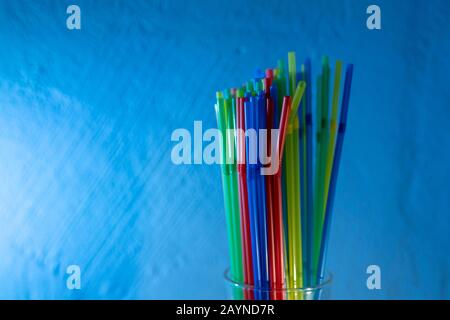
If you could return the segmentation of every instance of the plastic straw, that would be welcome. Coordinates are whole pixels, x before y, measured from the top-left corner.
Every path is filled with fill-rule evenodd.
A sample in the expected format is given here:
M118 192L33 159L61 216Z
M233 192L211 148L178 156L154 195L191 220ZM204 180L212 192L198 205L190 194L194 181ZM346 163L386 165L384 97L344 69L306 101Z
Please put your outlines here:
M296 88L297 81L296 80L296 59L295 52L289 52L288 55L288 67L289 87L289 94L294 97L294 93Z
M227 123L227 114L225 108L224 99L222 93L218 92L217 94L216 115L219 129L222 134L221 146L222 168L222 178L225 208L229 243L230 259L230 269L232 278L237 280L242 277L242 253L240 237L240 229L239 220L236 221L234 206L234 195L232 195L233 189L231 185L233 182L230 166L226 164L226 158L228 153L227 146L227 137L226 133ZM238 292L235 291L234 294L236 299L241 299L242 295Z
M305 113L306 107L305 105L306 99L302 99L297 113L299 121L298 136L298 146L299 154L298 152L299 166L298 168L299 172L299 188L300 194L298 195L300 200L300 214L302 242L302 254L303 252L302 262L303 278L305 279L308 273L307 270L308 261L308 257L307 253L308 251L306 238L307 236L307 228L306 195L306 156L305 129ZM297 79L300 79L301 81L305 81L304 66L305 65L301 65L301 71L297 73ZM304 285L308 282L303 281Z
M283 218L284 240L284 265L286 278L290 277L289 276L289 254L288 256L289 248L288 228L287 209L287 190L286 175L287 171L286 162L285 160L282 164L282 173L281 177L282 185L282 196ZM276 89L278 100L278 106L283 106L284 97L287 96L288 78L286 75L285 64L284 60L280 59L277 63L276 76ZM281 122L281 114L282 110L278 107L278 116Z
M236 250L237 268L235 276L236 281L242 282L244 280L243 276L242 255L242 242L240 226L240 215L239 200L238 183L236 162L235 133L235 120L236 111L235 106L233 103L234 99L231 98L228 91L224 103L226 114L227 142L227 153L230 154L231 162L229 165L229 179L232 220L236 245L240 247Z
M256 164L250 163L255 159L251 159L251 155L250 153L255 151L258 146L250 144L256 142L249 139L246 142L246 166L247 182L250 224L251 235L252 253L252 260L254 280L254 285L261 288L261 280L262 274L260 260L260 243L259 238L257 213L258 209L257 205L256 176ZM245 126L247 131L250 130L255 129L255 116L254 98L249 91L246 95L244 104L245 116ZM259 300L261 297L259 291L255 291L255 299Z
M331 170L332 165L333 161L335 144L337 128L338 108L339 102L340 84L342 64L341 61L337 61L335 67L335 72L333 93L332 102L332 107L330 125L330 139L329 139L327 155L325 170L325 175L324 202L323 207L325 211L326 205L326 200L328 197L328 189L330 180Z
M288 123L288 119L291 109L291 100L289 96L285 96L283 99L283 107L280 116L279 133L276 146L277 153L275 156L279 157L278 162L279 166L277 171L273 178L273 202L274 210L276 214L274 218L275 242L275 264L277 272L275 285L275 289L284 288L285 270L284 266L285 262L284 256L285 254L283 231L284 231L282 197L282 173L283 153ZM285 297L281 291L275 291L273 299L284 299Z
M318 281L320 281L324 276L326 251L327 251L332 215L332 209L333 207L339 168L346 126L350 95L353 70L353 65L349 64L346 69L344 88L341 110L340 120L335 150L335 156L334 156L327 202L326 205L325 217L323 229L319 262L319 270Z
M307 286L312 286L313 281L312 280L313 273L312 272L313 266L312 268L313 233L313 190L313 177L312 138L312 91L311 68L311 63L309 59L306 59L304 66L304 71L306 84L305 108L306 106L305 115L305 134L306 154L305 158L306 166L306 207L307 215L306 213L307 232L306 236L307 242L307 256L308 266L307 268L308 278Z
M292 101L291 111L288 120L288 124L286 138L286 165L287 199L288 205L287 209L288 217L288 230L289 248L288 252L289 258L289 265L288 284L290 288L302 287L303 283L302 274L302 247L301 230L299 192L298 157L298 120L297 111L306 86L305 82L301 81L297 86ZM289 75L292 80L292 74L295 74L294 66L292 64L292 55L290 55ZM298 298L295 294L289 298Z
M283 225L282 191L281 186L281 159L277 159L279 167L274 175L269 175L266 177L268 194L268 203L270 203L270 209L268 214L269 246L270 274L272 292L271 299L278 300L284 299L284 293L279 289L283 289L285 272L284 267L284 248ZM266 99L266 103L268 112L268 123L274 123L273 118L276 111L274 107L276 100L269 94ZM274 154L270 153L271 158L279 156L278 146L279 142L272 139L276 138L269 135L267 146L271 146L273 142L278 144ZM285 137L286 126L287 122L287 114L284 117L284 130L283 137ZM276 93L273 85L269 92ZM283 109L290 108L290 102L288 106L284 104ZM278 127L278 125L273 125L267 129L271 129L274 127ZM271 166L275 165L271 163Z
M316 197L316 205L315 210L317 227L317 231L316 238L317 236L316 250L317 263L314 268L314 269L318 268L318 263L321 245L324 216L324 197L325 175L328 146L329 136L329 83L329 64L328 57L324 56L322 60L322 69L320 89L321 89L320 98L320 114L321 118L320 123L320 135L318 157L316 160L317 186L315 197ZM313 271L317 274L316 270Z
M295 162L296 145L293 139L294 131L293 126L294 118L298 119L296 113L293 112L291 107L291 113L289 114L286 138L286 172L285 176L286 186L287 210L287 224L288 246L288 262L289 262L287 275L288 285L289 288L295 288L297 285L299 263L298 259L299 249L301 253L301 244L298 240L298 235L300 226L297 222L298 220L297 215L299 215L299 207L296 207L296 199L298 195L296 188L296 184L295 180L298 180L298 176L295 176L295 167L299 164ZM289 51L288 56L288 91L293 97L296 73L295 53ZM292 294L288 298L293 299ZM294 100L293 102L294 108L295 108Z
M319 162L320 156L320 145L322 129L321 123L322 119L321 117L322 91L321 89L322 85L322 79L321 75L318 75L316 83L316 117L317 121L316 126L316 137L315 160L315 165L313 166L314 174L314 194L313 198L314 202L313 221L313 239L312 262L312 268L313 280L315 281L317 277L318 263L320 251L320 245L322 230L322 216L320 212L319 200L320 176L319 172L320 170ZM316 285L313 282L312 285Z
M238 165L237 163L239 182L239 193L241 220L242 247L244 268L243 266L244 274L244 280L246 284L254 285L252 261L251 236L249 211L246 172L245 159L246 155L245 148L245 135L243 131L245 127L244 101L242 89L237 92L237 116L236 123L238 131L237 141L238 157ZM244 292L246 299L252 300L254 298L252 290Z
M353 64L346 68L341 111L339 116L339 100L342 62L336 61L331 104L330 99L330 69L327 56L323 58L321 72L316 81L316 106L317 130L313 132L311 61L307 58L301 66L301 71L297 74L295 53L289 51L287 71L281 59L275 69L257 70L256 76L239 89L232 89L217 93L216 114L218 127L222 135L220 141L222 166L221 170L229 246L231 276L234 281L254 286L255 290L233 288L233 298L238 299L301 299L307 296L294 289L317 286L323 280L326 254L332 217L332 213L347 116L353 69ZM279 129L278 135L272 135L272 129ZM274 170L272 174L266 175L269 168ZM276 149L271 148L276 142ZM267 136L263 135L265 129Z
M329 81L330 75L329 61L327 56L324 56L322 63L322 96L321 94L322 101L321 108L322 106L321 117L322 117L321 126L322 127L320 148L319 167L319 173L320 177L319 184L319 204L319 210L323 224L324 216L324 199L325 179L325 175L327 155L329 140Z
M268 252L267 220L266 191L266 183L265 176L261 174L262 165L260 161L260 157L258 157L258 163L256 176L258 207L258 223L260 247L261 253L260 252L261 274L261 282L262 294L261 299L265 300L269 299L268 290L270 288ZM256 126L258 134L261 130L266 129L267 116L266 109L265 94L261 90L257 97L256 102L257 125ZM260 135L258 135L258 155L265 154L265 145L268 141L260 141Z
M277 275L281 272L277 268L277 259L276 248L277 242L275 226L276 226L276 214L274 206L274 186L273 175L268 175L265 177L266 181L267 210L268 248L269 266L270 284L272 289L280 288L280 284L276 281L278 280ZM272 155L272 150L271 146L272 142L271 130L273 127L274 110L273 101L270 95L270 88L268 89L268 84L266 81L266 98L267 120L267 154L269 158L277 155ZM277 299L277 297L272 295L271 299Z

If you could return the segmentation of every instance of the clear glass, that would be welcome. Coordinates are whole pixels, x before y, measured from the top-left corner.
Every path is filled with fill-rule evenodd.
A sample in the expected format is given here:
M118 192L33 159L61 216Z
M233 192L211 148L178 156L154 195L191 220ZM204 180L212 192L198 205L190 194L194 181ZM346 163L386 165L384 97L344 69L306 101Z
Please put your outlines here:
M251 285L237 282L231 279L229 269L226 269L224 273L224 277L227 287L228 298L232 300L327 300L331 299L330 294L331 294L332 274L328 272L325 276L316 287L294 288L272 289L264 289Z

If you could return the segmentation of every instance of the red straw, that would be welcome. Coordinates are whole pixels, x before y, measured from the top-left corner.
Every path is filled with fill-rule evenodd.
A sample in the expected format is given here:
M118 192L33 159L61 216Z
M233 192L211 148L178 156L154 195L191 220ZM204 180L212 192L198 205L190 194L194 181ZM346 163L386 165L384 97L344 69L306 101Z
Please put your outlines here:
M238 162L237 166L238 174L239 199L241 218L241 230L243 251L244 279L245 283L250 285L254 284L252 259L251 238L249 217L248 194L246 178L246 170L245 159L246 155L245 150L245 136L244 131L245 125L244 102L244 98L237 98L237 104L236 121L238 132L237 138ZM250 290L245 290L244 295L245 299L252 300L254 299L253 292Z
M282 171L281 169L288 119L291 109L291 100L289 96L285 96L283 99L283 103L279 127L279 133L277 143L277 155L279 158L277 172L273 177L272 184L273 190L272 195L273 199L272 201L274 217L273 221L274 225L275 253L276 284L275 289L282 289L284 282L284 243L283 216L282 193L282 183L281 185ZM274 299L284 299L283 292L275 290L275 295Z
M284 299L284 295L282 291L284 283L284 242L282 194L281 177L281 171L282 158L286 133L288 117L291 107L291 102L290 97L284 97L282 110L279 128L280 130L277 142L276 154L272 155L271 144L272 140L271 131L268 135L267 147L268 146L268 156L275 156L279 157L278 166L277 171L275 175L268 175L266 178L268 218L269 265L270 276L272 292L271 299L278 300ZM268 130L272 128L274 113L273 101L271 97L267 97L266 101L268 118L267 120L268 126Z
M269 265L269 270L270 284L272 289L280 288L280 283L277 282L277 276L279 272L276 261L277 259L276 250L275 225L275 211L273 205L273 175L266 175L266 197L267 203L266 203L268 219L267 218L268 226L268 243ZM267 154L269 158L271 155L271 143L272 139L271 132L273 120L273 100L268 94L267 88L268 80L266 77L266 97L267 119L267 128L268 132L267 137ZM271 295L271 299L279 299L277 292L272 290Z
M264 78L264 84L266 97L269 97L270 95L270 88L272 84L273 80L273 70L271 69L267 69L266 72L266 78Z

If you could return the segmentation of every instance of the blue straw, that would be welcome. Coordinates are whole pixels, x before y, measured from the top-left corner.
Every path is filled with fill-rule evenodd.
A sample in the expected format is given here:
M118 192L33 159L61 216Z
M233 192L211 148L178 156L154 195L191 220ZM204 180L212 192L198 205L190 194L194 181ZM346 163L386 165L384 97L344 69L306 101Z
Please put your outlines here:
M254 280L254 285L258 288L261 284L261 270L259 260L260 262L260 247L258 233L257 207L256 192L255 188L256 186L256 169L255 165L250 163L250 145L249 140L246 143L246 172L248 195L249 215L251 239L252 257L252 261ZM255 109L253 103L253 98L250 92L245 93L244 109L245 113L245 129L247 130L254 129L254 113ZM260 300L259 291L255 290L255 299Z
M317 280L319 282L324 278L325 258L328 245L329 232L331 223L333 206L339 167L343 144L346 126L351 86L353 71L353 65L349 64L346 69L344 89L343 97L341 107L340 123L338 129L338 134L335 147L335 152L333 162L328 195L326 206L325 216L320 250L319 265L320 274Z
M261 173L262 164L259 156L258 159L258 165L256 174L256 178L258 190L258 220L260 248L261 252L260 254L261 262L261 282L263 291L260 298L267 301L270 297L268 291L270 287L268 248L267 225L266 189L265 178ZM267 125L266 100L264 91L260 91L257 97L257 104L258 108L255 110L257 114L257 132L259 133L261 129L266 129ZM262 143L258 143L258 154L261 155L259 149ZM258 142L259 142L259 134L258 136Z
M278 101L278 91L276 85L272 85L270 88L270 96L272 97L273 101L273 106L274 114L272 128L277 129L278 129L280 119L280 115L281 111L279 110Z

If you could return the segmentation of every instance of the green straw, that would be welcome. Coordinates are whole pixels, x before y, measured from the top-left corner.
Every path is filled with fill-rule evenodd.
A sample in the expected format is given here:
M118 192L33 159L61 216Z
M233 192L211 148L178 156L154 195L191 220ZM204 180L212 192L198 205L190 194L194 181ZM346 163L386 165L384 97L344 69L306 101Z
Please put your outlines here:
M286 134L285 150L286 168L286 189L287 207L288 245L289 249L288 250L289 270L287 274L288 278L288 288L296 288L298 284L298 278L302 278L298 273L298 253L301 252L301 244L298 240L298 234L301 230L297 224L298 218L295 216L299 214L300 207L296 207L296 198L300 194L296 192L296 185L295 181L297 177L295 174L295 169L296 165L295 160L296 146L293 140L293 123L297 117L297 113L292 113L292 108L296 108L293 102L288 120L288 126ZM295 88L296 68L295 53L289 51L288 56L288 91L292 97ZM289 299L295 299L294 295L289 295Z
M289 92L291 96L293 96L296 88L296 59L295 52L289 52L288 55L288 67L289 87Z
M322 64L323 73L322 84L322 113L321 111L322 119L322 129L320 150L321 152L319 160L320 160L320 171L319 200L319 206L321 218L323 224L324 214L324 197L325 175L327 155L329 140L329 83L330 71L328 57L324 56Z
M236 108L233 98L227 97L225 101L227 135L228 147L228 153L232 152L232 162L229 166L229 174L230 198L232 209L232 217L233 229L235 238L237 266L234 276L237 282L242 283L244 279L243 277L242 254L242 244L240 222L240 214L239 197L238 182L236 160L237 162L236 153L236 137L235 130ZM241 297L237 299L243 299L243 293L240 289L238 292Z
M314 173L314 202L313 235L312 268L311 272L315 275L317 274L317 270L319 258L320 250L321 235L322 225L322 221L318 203L320 198L318 197L320 185L320 168L319 164L320 154L321 129L322 93L322 76L318 75L316 83L316 117L317 121L316 126L316 141Z
M318 156L316 160L316 184L315 204L317 204L315 208L315 237L314 264L313 271L316 275L317 271L321 243L323 222L324 220L324 197L325 175L329 137L329 72L330 74L328 57L324 56L322 60L322 70L320 86L320 128L318 152Z
M286 160L286 180L287 202L288 232L288 237L289 247L288 252L289 258L288 287L291 288L303 287L302 266L302 244L301 231L300 208L300 195L298 137L298 131L299 123L297 111L305 89L306 84L303 80L296 85L296 77L295 54L291 51L288 55L288 70L290 91L293 95L291 112L289 117L285 148ZM295 294L288 297L294 299L302 298Z
M317 98L318 124L318 128L319 132L318 137L318 146L316 156L316 161L315 176L316 180L314 200L314 250L313 257L314 255L313 268L314 275L313 279L317 279L317 274L316 276L319 261L320 245L322 237L323 215L324 187L325 179L326 155L328 148L328 136L329 132L328 127L328 103L329 81L329 74L328 57L323 57L322 62L322 73L320 77L320 81L318 88L320 87L320 93Z
M300 142L299 147L301 148L299 156L301 156L299 169L303 172L300 173L301 214L302 237L303 251L303 276L304 280L303 282L305 286L309 286L309 276L311 268L310 265L310 249L311 247L309 234L310 234L307 207L308 203L307 177L307 152L306 129L306 115L307 93L301 102L302 108L301 107L300 122L301 126L299 134L299 138ZM301 64L301 80L305 81L308 90L311 84L307 83L305 65Z
M217 98L216 112L218 127L222 135L221 145L222 171L222 180L224 197L227 228L229 243L230 265L231 276L233 280L242 282L243 278L242 259L242 252L240 226L240 217L238 197L237 180L235 161L234 162L234 174L233 171L233 164L227 163L230 162L230 148L235 148L234 141L234 135L232 130L225 129L234 129L234 123L232 115L232 107L229 99L224 99L223 94L219 91L216 96ZM233 290L234 299L243 299L243 294L241 290ZM235 158L235 150L233 152Z
M335 67L335 72L333 93L332 102L332 107L330 125L330 137L328 147L326 163L325 180L323 205L323 209L322 216L326 215L325 214L326 202L327 202L331 172L333 162L335 145L337 131L338 109L339 101L340 85L342 66L342 62L337 60Z

